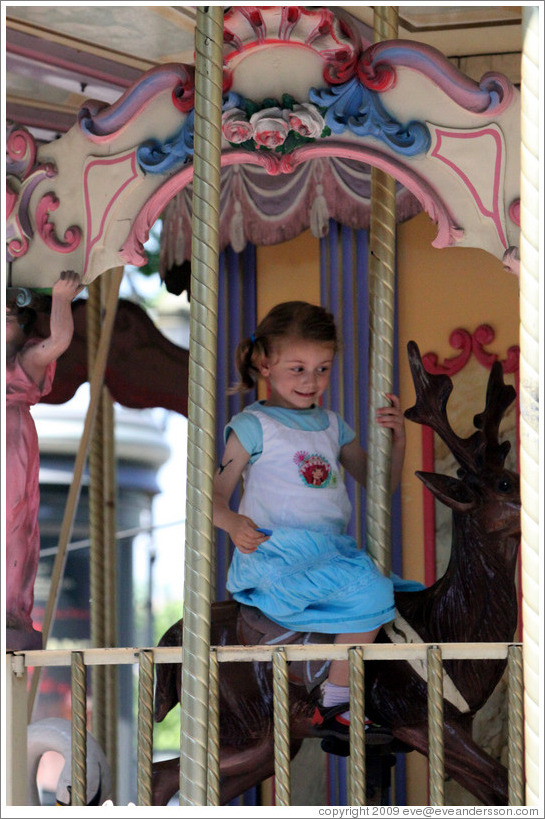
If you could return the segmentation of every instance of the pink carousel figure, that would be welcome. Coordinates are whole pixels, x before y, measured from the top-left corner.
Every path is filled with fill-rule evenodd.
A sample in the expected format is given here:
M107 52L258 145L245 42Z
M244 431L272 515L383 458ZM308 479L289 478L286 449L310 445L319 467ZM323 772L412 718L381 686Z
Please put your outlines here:
M63 271L52 289L50 324L50 335L44 338L34 335L37 318L37 312L29 307L19 307L16 302L7 300L6 311L6 625L7 632L6 645L8 650L34 649L42 647L41 634L34 628L31 615L34 599L34 585L38 567L40 543L38 518L39 506L39 457L38 436L30 408L51 390L57 359L69 347L73 334L72 301L83 289L79 275L73 271Z

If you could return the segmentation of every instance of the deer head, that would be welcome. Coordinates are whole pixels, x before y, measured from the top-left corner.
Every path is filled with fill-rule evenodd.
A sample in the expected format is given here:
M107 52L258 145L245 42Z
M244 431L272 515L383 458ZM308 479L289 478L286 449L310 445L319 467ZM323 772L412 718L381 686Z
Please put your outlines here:
M520 498L519 475L503 467L510 448L510 442L499 443L499 429L504 413L516 397L514 388L504 383L501 363L494 362L489 377L484 411L474 417L475 432L466 439L455 434L448 420L446 406L453 387L450 377L443 374L430 374L425 370L417 344L412 340L408 345L408 357L416 394L416 404L405 411L405 416L416 423L428 425L440 436L460 465L457 478L440 474L417 471L416 475L439 500L459 514L471 513L486 531L514 535L520 533Z

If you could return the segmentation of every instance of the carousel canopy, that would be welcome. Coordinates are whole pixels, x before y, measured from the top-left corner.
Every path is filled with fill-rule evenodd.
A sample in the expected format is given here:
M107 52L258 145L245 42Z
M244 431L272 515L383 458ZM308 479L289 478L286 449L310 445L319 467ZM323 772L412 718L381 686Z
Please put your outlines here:
M258 245L285 241L307 227L323 236L330 217L359 228L369 224L370 167L379 166L398 180L397 219L402 221L423 208L437 224L436 246L475 246L505 260L518 244L520 103L517 87L521 45L520 7L460 7L445 5L400 7L399 39L373 44L372 9L359 6L233 6L225 11L220 242L240 250L248 240ZM47 6L10 6L6 9L7 185L8 216L6 237L9 285L48 288L64 268L79 270L87 284L110 267L145 262L143 246L153 221L163 216L162 275L190 258L194 96L194 6ZM483 62L483 51L496 56Z

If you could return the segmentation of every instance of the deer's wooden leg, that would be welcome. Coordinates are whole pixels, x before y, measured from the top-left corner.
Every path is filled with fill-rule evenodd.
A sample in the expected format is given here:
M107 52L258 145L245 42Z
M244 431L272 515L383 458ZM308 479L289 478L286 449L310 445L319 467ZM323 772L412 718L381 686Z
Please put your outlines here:
M508 805L507 773L506 768L494 759L475 743L469 733L456 724L445 723L444 738L445 772L470 792L485 805ZM396 737L428 756L427 724L422 726L408 726L396 727L393 733Z
M225 753L223 748L221 752L220 768L221 778L221 805L226 804L252 787L260 783L274 774L274 753L273 740L271 735L258 746L238 751L234 756ZM290 757L292 760L301 747L302 740L298 739L292 741L290 745Z
M155 806L166 806L170 800L179 789L180 772L179 769L179 756L174 758L154 763L152 767L152 804Z

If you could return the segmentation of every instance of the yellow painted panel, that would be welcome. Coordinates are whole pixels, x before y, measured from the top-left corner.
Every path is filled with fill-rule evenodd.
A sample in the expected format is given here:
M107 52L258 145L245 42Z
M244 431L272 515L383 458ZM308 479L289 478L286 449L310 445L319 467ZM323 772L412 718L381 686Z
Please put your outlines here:
M440 362L459 353L448 344L452 330L462 327L472 334L480 324L489 324L495 330L495 339L490 349L505 358L508 348L519 343L518 277L504 270L502 262L484 251L470 248L435 248L431 245L438 231L427 215L421 214L398 227L398 241L397 258L400 360L400 394L402 406L406 408L414 404L414 389L407 360L406 345L409 340L416 341L422 354L432 351L438 355ZM422 485L413 472L421 467L421 426L407 422L407 448L402 481L404 553L403 576L423 581L423 552Z
M302 300L316 304L320 304L320 278L319 241L307 230L294 239L279 245L257 247L257 308L258 322L275 305L283 301Z

